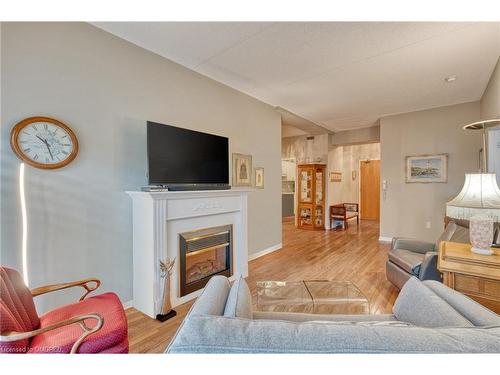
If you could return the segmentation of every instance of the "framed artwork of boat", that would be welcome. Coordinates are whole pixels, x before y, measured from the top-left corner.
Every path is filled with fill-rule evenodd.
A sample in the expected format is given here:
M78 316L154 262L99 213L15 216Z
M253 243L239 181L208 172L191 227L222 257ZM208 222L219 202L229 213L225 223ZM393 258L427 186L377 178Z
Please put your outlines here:
M406 156L406 168L405 172L406 178L406 183L447 183L448 161L448 154L438 154L434 155L424 155Z

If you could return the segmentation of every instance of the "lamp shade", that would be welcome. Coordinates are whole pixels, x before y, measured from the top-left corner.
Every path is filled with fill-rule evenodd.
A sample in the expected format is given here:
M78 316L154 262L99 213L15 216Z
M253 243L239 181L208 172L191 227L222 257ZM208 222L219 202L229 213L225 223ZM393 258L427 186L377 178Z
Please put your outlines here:
M463 188L458 195L446 204L446 213L448 217L459 219L468 219L475 215L479 215L488 216L498 223L500 220L500 190L497 184L495 174L483 173L466 174Z

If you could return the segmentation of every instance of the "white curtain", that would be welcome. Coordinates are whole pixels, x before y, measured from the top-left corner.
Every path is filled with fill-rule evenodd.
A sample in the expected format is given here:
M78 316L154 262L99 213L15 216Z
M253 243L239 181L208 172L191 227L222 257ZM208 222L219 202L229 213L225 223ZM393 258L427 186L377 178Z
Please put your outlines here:
M489 129L488 134L488 171L491 173L495 173L497 177L497 182L500 187L500 128L492 128L494 129Z

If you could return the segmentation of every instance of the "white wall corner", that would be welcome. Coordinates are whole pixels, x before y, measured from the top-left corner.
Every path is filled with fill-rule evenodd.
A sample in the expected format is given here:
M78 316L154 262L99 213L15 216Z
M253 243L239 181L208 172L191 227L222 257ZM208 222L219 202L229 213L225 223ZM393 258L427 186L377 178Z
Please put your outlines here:
M248 260L251 261L258 258L271 253L275 251L280 250L282 247L282 243L280 243L270 247L249 255Z

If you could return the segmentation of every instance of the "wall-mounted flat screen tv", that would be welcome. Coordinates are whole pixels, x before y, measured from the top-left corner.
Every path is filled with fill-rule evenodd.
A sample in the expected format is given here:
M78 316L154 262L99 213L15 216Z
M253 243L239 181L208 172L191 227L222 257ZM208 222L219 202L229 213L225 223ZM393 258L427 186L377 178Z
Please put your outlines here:
M229 184L229 138L147 121L147 145L149 185L216 185Z

